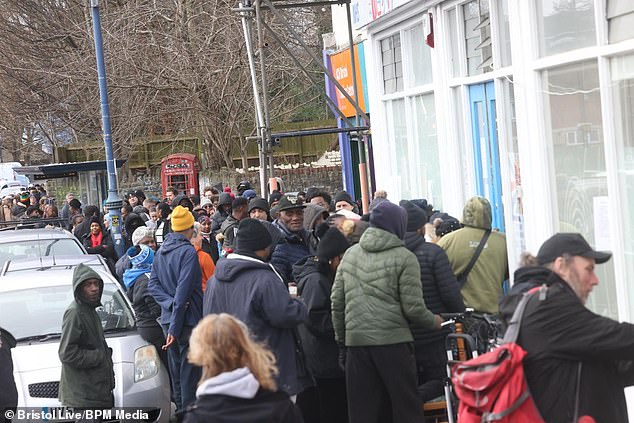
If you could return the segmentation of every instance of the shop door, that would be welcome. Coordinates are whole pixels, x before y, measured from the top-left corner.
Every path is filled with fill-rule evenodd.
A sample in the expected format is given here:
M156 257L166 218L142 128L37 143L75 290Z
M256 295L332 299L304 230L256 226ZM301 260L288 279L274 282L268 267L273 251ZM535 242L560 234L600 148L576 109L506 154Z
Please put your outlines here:
M490 201L492 208L492 226L504 232L504 221L502 199L502 192L496 116L494 82L490 82L470 86L469 91L473 139L474 163L477 194L486 198Z

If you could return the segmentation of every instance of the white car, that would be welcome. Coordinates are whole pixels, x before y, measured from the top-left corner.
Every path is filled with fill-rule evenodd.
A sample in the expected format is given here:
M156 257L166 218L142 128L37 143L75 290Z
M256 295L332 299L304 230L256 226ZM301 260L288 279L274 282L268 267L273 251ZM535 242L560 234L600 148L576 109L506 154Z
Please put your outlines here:
M102 322L107 343L112 348L115 378L114 398L116 407L130 407L126 410L141 409L148 415L144 422L168 423L170 416L170 390L167 370L162 365L155 347L142 339L136 329L133 309L121 287L96 256L86 256L73 257L42 257L35 260L14 260L6 264L0 276L0 325L13 334L18 344L13 350L14 374L19 396L18 407L29 407L46 411L62 406L57 399L61 368L58 352L63 313L74 298L72 290L72 277L75 266L81 262L94 268L104 281L102 304L97 310Z
M0 186L0 198L3 198L8 195L13 195L18 194L22 191L26 191L27 188L19 181L3 181Z

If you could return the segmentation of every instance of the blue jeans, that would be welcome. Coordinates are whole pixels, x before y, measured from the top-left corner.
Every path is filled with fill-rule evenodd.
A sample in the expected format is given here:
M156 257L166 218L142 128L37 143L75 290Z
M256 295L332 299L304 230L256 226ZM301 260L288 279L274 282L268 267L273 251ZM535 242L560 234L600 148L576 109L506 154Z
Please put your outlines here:
M200 367L195 366L188 362L187 357L189 349L189 339L193 328L189 326L183 326L181 334L177 337L175 342L167 349L170 375L172 382L175 402L177 410L182 410L196 400L195 396L197 385L202 375ZM162 325L164 333L167 336L169 325Z

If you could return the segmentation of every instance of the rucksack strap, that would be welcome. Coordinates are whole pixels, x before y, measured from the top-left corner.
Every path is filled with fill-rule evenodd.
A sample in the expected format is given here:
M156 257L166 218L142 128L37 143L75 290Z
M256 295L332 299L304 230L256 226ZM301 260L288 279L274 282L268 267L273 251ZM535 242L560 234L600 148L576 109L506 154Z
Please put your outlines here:
M508 415L512 413L520 407L523 403L525 401L531 396L529 391L525 390L515 402L510 407L503 411L498 413L484 413L481 419L481 423L495 422L501 420Z
M522 298L517 306L509 323L503 339L503 343L515 343L518 339L521 323L523 317L524 311L529 300L533 294L533 291L531 291L523 294ZM539 288L540 299L545 298L545 293L548 287L544 285Z
M483 249L491 232L491 229L487 229L484 234L481 240L470 261L465 268L462 273L457 276L457 279L461 289L466 283L468 274L470 273Z

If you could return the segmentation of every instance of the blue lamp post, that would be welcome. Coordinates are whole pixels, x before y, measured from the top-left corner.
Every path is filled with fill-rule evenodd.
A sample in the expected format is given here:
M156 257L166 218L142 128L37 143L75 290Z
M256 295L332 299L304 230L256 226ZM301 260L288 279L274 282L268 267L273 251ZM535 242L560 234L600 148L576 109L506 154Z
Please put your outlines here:
M103 47L103 43L101 29L101 23L99 9L99 0L90 0L94 37L95 48L99 85L102 119L102 125L106 156L106 160L108 177L108 196L106 202L106 207L112 223L111 228L111 234L116 252L120 258L125 252L125 244L122 235L122 229L121 208L123 204L118 195L118 185L116 171L116 167L113 152L109 105Z

